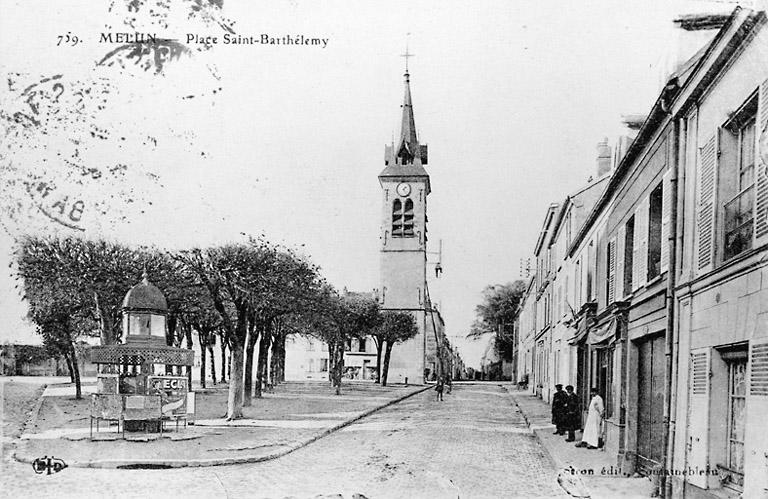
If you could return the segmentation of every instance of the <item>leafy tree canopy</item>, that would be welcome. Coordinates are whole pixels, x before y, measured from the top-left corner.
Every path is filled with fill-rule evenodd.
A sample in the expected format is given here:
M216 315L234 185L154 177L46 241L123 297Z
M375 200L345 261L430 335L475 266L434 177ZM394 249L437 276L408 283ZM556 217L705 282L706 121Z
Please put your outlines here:
M405 341L416 336L418 329L415 319L411 313L394 311L383 311L379 326L375 330L375 334L384 341L392 344Z
M517 314L518 308L525 290L525 282L520 279L511 283L487 286L483 291L483 301L475 307L476 319L467 338L476 339L488 333L498 333L499 329L510 328Z

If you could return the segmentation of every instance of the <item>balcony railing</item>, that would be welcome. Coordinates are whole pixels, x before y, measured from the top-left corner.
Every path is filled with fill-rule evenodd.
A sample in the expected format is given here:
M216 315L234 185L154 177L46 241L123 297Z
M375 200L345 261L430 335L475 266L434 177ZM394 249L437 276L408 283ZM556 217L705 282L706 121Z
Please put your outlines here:
M753 201L753 185L744 190L724 205L724 226L725 230L724 253L724 259L727 260L743 252L752 248L753 238L754 202Z

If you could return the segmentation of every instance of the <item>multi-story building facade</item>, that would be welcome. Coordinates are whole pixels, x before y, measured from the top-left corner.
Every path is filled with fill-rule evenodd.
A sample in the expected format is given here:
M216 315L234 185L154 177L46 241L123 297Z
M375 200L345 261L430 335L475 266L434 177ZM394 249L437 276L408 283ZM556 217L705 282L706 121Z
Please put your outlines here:
M597 388L605 403L605 439L607 451L617 456L617 462L626 472L633 472L636 465L648 470L661 464L664 453L664 427L663 423L665 364L665 340L667 328L667 278L669 267L669 250L670 204L673 200L671 177L673 131L668 118L656 116L656 107L626 153L618 164L605 189L571 245L569 254L582 269L578 335L576 340L578 389L585 410L589 401L588 388Z
M679 130L677 151L679 264L675 289L675 334L671 346L677 354L672 365L673 387L671 394L669 467L691 470L692 474L672 476L672 489L678 496L722 496L768 497L768 435L763 425L768 409L768 29L765 12L737 9L727 20L696 63L696 67L670 107Z
M535 310L536 316L532 347L532 364L533 382L529 386L539 397L548 402L553 391L550 380L550 359L552 339L552 304L553 296L551 283L554 277L552 255L550 244L552 231L559 208L558 204L551 204L548 209L534 249L534 256L536 263L536 276L533 291L536 303Z
M768 495L768 439L759 418L768 411L768 68L768 23L764 12L738 8L730 15L686 16L676 21L683 35L704 44L689 51L674 70L644 121L630 123L637 136L618 141L613 171L585 220L568 231L566 218L573 205L566 198L552 230L554 278L545 274L553 291L555 316L551 325L552 382L575 384L586 408L588 388L596 387L606 403L605 446L625 474L660 469L665 493L680 497L760 497ZM523 300L517 322L520 358L540 345L527 338L544 330L544 324L529 325L532 295L544 287L532 284ZM560 288L568 307L562 309ZM535 252L542 253L540 236ZM571 355L562 353L567 342ZM538 321L548 319L534 311Z
M607 169L599 156L598 163L598 178L567 197L562 203L553 227L551 239L549 243L553 258L553 276L552 280L553 294L552 342L550 356L550 369L552 376L550 385L561 384L565 386L573 384L579 393L584 391L578 382L578 350L575 344L578 340L579 312L583 307L585 293L582 292L582 284L586 282L582 277L583 270L581 253L575 258L569 255L568 251L579 229L605 187L610 174L610 164Z
M425 380L434 381L439 374L447 375L450 371L450 365L449 367L451 347L447 340L445 333L445 323L436 305L430 301L427 296L428 303L426 310L426 335L425 342L426 346L425 355ZM438 358L442 356L442 361Z
M328 380L329 356L327 344L315 338L296 336L289 338L286 343L286 381ZM345 377L349 379L366 380L376 380L376 361L377 353L374 340L370 337L349 339L345 349L344 359Z
M532 292L536 284L536 276L535 274L528 279L524 294L521 301L515 321L515 329L518 342L517 353L517 379L519 383L527 384L529 390L535 390L536 383L533 374L533 348L536 329L536 299Z
M463 380L467 378L466 367L463 360L457 347L453 346L451 349L451 356L450 373L453 380Z

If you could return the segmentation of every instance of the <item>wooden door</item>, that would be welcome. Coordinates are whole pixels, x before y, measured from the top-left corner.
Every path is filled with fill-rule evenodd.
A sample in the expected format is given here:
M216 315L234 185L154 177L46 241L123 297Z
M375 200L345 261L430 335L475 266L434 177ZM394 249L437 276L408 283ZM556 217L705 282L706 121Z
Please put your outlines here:
M637 442L638 468L642 471L648 472L651 468L660 464L663 456L664 429L663 418L664 396L664 347L664 336L660 335L638 343L639 359L638 369Z

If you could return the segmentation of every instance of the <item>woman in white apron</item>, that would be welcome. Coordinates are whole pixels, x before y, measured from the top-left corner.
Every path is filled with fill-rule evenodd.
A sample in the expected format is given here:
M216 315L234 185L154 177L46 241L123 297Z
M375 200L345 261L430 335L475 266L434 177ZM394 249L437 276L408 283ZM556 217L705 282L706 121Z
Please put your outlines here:
M582 439L582 447L585 443L588 449L598 449L599 438L603 435L601 435L602 424L604 412L604 406L603 401L595 387L590 390L591 398L586 423L584 427Z

